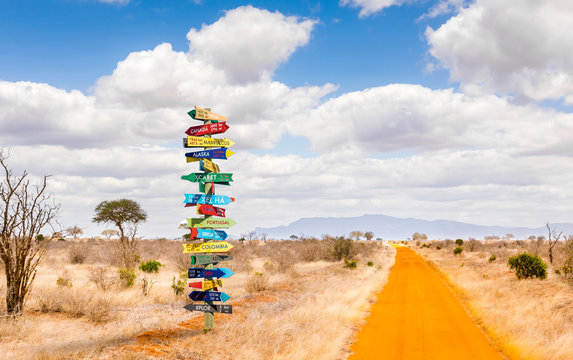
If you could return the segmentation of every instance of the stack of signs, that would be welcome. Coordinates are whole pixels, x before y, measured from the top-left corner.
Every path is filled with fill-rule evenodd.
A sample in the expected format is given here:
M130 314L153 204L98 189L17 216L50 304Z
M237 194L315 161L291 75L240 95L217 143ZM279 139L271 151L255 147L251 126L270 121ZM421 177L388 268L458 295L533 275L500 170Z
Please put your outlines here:
M226 159L234 153L227 149L235 143L230 140L212 138L211 135L224 133L229 127L226 123L226 117L196 106L188 114L194 119L203 121L203 125L193 126L186 131L187 137L183 139L183 147L188 148L199 148L185 154L188 162L199 162L201 172L196 172L181 176L182 179L199 184L199 194L185 194L185 207L196 206L197 214L205 216L200 218L188 218L186 227L190 229L189 239L190 243L184 244L184 253L191 254L191 264L193 268L188 268L188 278L202 281L191 281L188 286L195 289L188 296L194 302L184 307L190 311L201 311L205 313L205 332L214 328L214 313L232 314L232 305L221 304L228 300L230 296L219 290L225 279L233 275L232 271L223 267L213 267L221 262L232 260L232 256L226 254L234 247L226 241L227 235L225 231L216 229L228 228L234 225L235 221L226 217L225 209L219 206L227 205L236 199L221 195L215 195L215 184L229 186L233 181L231 173L221 173L218 165L210 159Z

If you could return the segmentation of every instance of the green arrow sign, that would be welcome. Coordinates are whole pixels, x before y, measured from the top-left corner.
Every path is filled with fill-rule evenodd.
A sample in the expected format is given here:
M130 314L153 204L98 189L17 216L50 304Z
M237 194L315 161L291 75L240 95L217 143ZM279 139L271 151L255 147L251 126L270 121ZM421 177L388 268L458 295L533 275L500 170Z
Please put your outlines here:
M237 223L230 218L207 217L209 218L188 218L187 223L188 227L207 228L229 228Z
M233 173L192 173L188 175L181 176L182 179L187 180L193 182L199 182L203 183L205 182L228 183L234 180L232 178Z

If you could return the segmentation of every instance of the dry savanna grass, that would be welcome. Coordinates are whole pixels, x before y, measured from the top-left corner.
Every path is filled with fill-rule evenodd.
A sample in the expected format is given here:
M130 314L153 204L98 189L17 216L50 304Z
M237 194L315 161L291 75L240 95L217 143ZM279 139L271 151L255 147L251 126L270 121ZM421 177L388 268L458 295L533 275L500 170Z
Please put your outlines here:
M463 251L458 255L453 255L453 249L457 246L451 241L437 241L412 244L412 247L429 260L445 275L476 320L511 359L571 360L573 352L573 286L554 271L561 267L567 256L564 243L560 243L556 248L556 258L553 265L549 264L547 242L534 240L522 241L500 241L488 242L473 240L462 245ZM509 257L524 252L539 254L548 265L546 281L535 278L518 280L509 270L507 263Z
M189 256L183 257L181 242L165 240L142 241L138 250L141 261L158 260L163 264L158 274L149 275L155 283L147 297L143 295L139 270L132 287L126 287L127 281L119 277L120 269L116 243L95 240L74 242L60 241L52 243L46 259L40 267L22 319L0 318L0 352L2 359L202 359L330 359L345 358L354 330L365 316L376 294L384 285L393 262L394 249L375 242L355 244L356 269L344 268L344 262L334 260L329 250L334 239L327 237L321 240L278 241L234 243L234 260L220 265L230 268L237 273L226 281L222 290L233 297L227 302L234 305L233 315L217 314L215 330L203 335L203 313L191 313L182 308L188 301L186 296L176 295L171 285L187 276L180 273L189 266ZM5 290L4 279L0 279L0 290ZM6 311L2 302L0 312Z

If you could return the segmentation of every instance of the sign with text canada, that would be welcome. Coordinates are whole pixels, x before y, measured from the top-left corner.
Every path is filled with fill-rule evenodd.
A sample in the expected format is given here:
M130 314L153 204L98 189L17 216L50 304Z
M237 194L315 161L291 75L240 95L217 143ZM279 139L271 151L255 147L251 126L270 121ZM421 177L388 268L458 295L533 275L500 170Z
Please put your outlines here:
M222 195L215 195L193 194L184 194L186 198L184 202L192 204L199 204L222 205L228 205L236 199L226 196Z
M209 134L217 134L226 132L230 127L224 122L220 123L215 123L190 127L185 133L190 136L199 136Z
M187 218L187 227L208 228L230 228L237 223L233 220L228 218L206 217L208 218Z
M188 114L194 119L199 120L222 121L226 121L227 117L212 112L206 109L201 108L195 105L194 110L189 111Z
M222 241L224 242L210 242L198 244L183 244L184 249L183 253L222 253L230 251L233 247L233 245L229 243Z
M187 310L192 311L199 311L217 313L232 314L232 305L219 305L209 304L207 303L203 305L201 304L189 304L183 307Z

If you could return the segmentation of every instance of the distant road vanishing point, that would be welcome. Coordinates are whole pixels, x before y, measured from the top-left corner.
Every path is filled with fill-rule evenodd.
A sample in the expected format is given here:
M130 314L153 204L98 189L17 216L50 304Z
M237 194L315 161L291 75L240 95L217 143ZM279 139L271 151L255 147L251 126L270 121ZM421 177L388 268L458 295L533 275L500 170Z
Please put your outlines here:
M403 247L398 247L395 264L391 271L387 285L378 296L377 303L373 305L371 312L351 349L350 360L374 360L378 359L391 360L399 359L404 360L418 359L429 360L503 360L504 356L495 348L473 320L469 316L462 305L433 268L411 249Z

